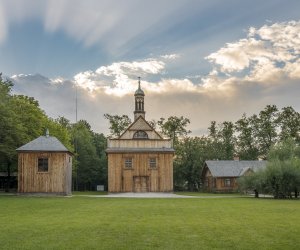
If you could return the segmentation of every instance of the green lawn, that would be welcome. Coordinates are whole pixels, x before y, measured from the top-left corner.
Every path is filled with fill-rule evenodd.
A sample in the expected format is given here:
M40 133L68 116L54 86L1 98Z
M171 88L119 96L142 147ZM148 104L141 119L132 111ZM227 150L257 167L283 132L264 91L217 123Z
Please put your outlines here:
M229 197L234 196L239 196L237 197L246 196L244 197L248 196L240 193L216 193L200 192L174 192L174 193L179 195L196 196L202 196L200 197L209 196L213 196L222 197L222 196L226 197L231 196Z
M50 197L46 198L9 196L0 196L0 205L1 209L0 218L1 225L0 240L0 249L256 249L299 249L300 241L300 200L285 200L242 198L211 199L207 198L191 199L144 199L77 197Z

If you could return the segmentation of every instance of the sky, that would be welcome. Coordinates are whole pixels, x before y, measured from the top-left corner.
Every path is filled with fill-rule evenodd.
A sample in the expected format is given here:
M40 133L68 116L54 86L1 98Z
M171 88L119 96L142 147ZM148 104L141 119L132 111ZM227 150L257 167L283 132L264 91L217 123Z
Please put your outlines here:
M78 119L85 119L91 124L93 131L109 134L109 123L102 117L105 113L121 115L125 114L133 119L134 101L134 92L137 88L137 77L141 77L142 88L145 93L146 120L165 118L173 115L188 117L191 122L189 128L194 136L206 134L211 121L236 121L245 113L249 116L260 111L268 104L275 104L279 108L291 106L300 113L300 1L296 0L148 0L21 0L0 0L0 73L14 82L13 93L31 96L38 100L41 107L52 118L63 116L74 123L76 88L78 101Z

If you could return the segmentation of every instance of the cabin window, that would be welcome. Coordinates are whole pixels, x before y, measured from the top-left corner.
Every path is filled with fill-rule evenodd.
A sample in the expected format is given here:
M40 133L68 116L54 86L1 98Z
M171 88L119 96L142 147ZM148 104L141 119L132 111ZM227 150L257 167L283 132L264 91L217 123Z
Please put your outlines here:
M216 178L213 178L213 186L215 189L216 185Z
M38 172L48 172L48 158L38 158Z
M156 158L152 157L153 158L149 158L149 167L152 168L157 168L157 162Z
M126 158L125 158L124 162L125 168L132 168L132 158L130 157Z
M227 178L225 179L224 180L224 186L226 187L230 187L231 185L231 179Z
M209 187L209 182L207 177L205 180L205 187Z
M136 132L135 132L133 136L134 139L148 139L148 134L144 131L140 130Z

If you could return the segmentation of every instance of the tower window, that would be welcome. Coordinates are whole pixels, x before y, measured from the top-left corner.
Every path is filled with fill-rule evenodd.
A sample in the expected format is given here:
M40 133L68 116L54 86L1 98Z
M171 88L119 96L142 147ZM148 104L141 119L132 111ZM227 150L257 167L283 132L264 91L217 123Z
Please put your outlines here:
M136 132L135 132L133 136L134 139L148 139L148 134L144 131L140 130Z

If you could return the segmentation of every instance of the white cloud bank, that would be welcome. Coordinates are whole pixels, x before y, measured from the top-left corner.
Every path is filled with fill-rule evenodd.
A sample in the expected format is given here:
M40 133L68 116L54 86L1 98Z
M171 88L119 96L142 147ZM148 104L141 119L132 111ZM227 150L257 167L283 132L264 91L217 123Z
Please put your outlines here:
M217 67L220 72L232 75L243 70L248 70L245 74L245 80L264 82L271 79L272 81L284 76L294 78L299 78L300 33L300 22L290 21L291 22L276 23L269 25L265 25L258 29L251 27L248 33L248 37L240 40L234 43L229 43L224 47L206 57L207 59Z
M117 62L110 65L102 66L94 71L87 71L76 74L72 82L59 78L51 80L40 77L37 81L33 81L36 77L29 76L14 77L16 84L16 92L32 95L40 101L42 107L52 116L64 115L71 120L74 115L74 81L79 87L80 118L88 120L96 131L107 132L108 123L103 118L103 113L122 114L130 115L133 111L133 94L137 86L137 77L142 75L142 85L146 95L146 110L148 119L178 115L182 115L191 119L191 128L195 134L202 134L209 125L210 120L222 121L239 119L244 112L250 115L259 111L267 104L275 104L281 107L290 105L300 112L299 96L300 92L299 80L300 76L300 22L291 21L266 25L259 28L250 28L246 37L235 42L227 44L214 53L207 56L212 65L212 71L197 82L190 80L194 78L164 78L171 60L180 60L178 55L167 55L138 61L126 62ZM35 87L39 82L40 88ZM47 96L43 95L47 90Z

